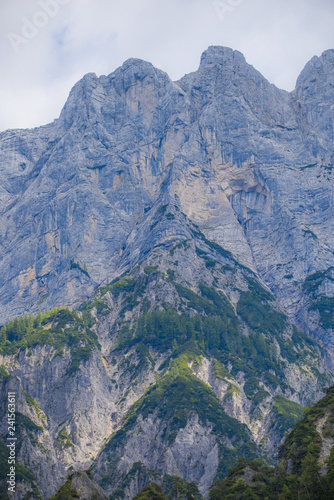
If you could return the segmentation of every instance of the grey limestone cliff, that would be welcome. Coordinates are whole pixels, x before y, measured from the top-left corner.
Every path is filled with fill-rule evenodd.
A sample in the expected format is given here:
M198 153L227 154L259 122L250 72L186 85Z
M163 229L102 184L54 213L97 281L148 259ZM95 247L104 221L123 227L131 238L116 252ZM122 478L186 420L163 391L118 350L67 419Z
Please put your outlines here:
M149 63L132 58L108 76L87 75L74 86L59 118L49 125L30 130L11 130L0 133L0 312L3 325L17 315L68 306L11 324L1 331L1 381L3 398L10 385L20 396L20 443L18 459L22 467L18 500L31 490L36 498L47 498L66 482L66 474L78 471L77 487L93 487L83 472L92 467L93 478L111 498L131 498L150 480L166 485L173 476L196 482L205 496L214 478L223 477L240 456L275 458L286 433L303 414L303 406L320 398L324 387L332 382L334 346L333 109L334 50L329 50L307 63L291 93L276 88L244 60L243 54L225 47L210 47L202 56L199 69L176 82ZM6 439L6 428L1 426L1 437Z
M240 261L255 270L278 298L289 315L330 346L332 342L331 328L326 333L317 319L309 326L310 298L303 287L306 278L316 271L327 272L324 282L327 297L332 297L331 269L333 265L332 216L333 108L333 51L329 50L309 62L298 79L296 88L291 94L278 89L247 63L239 52L224 47L210 47L202 56L199 70L173 83L166 74L144 61L132 59L107 77L88 74L74 87L58 120L49 125L31 130L13 130L2 133L0 138L1 166L1 312L5 320L16 314L60 304L77 304L89 296L97 285L118 273L131 235L160 197L179 196L182 211L202 227L205 234L233 252ZM141 257L137 250L125 264L135 264Z

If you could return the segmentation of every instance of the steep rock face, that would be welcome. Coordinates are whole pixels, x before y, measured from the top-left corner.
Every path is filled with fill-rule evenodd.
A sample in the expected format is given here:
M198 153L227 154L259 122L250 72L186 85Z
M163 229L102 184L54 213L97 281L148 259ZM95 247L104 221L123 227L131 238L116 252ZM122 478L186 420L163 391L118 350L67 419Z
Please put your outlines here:
M314 407L310 407L304 418L287 437L285 442L280 452L280 460L278 465L275 469L261 465L258 461L251 462L243 460L232 470L225 481L217 481L210 492L210 498L241 498L246 495L257 499L272 498L279 496L287 496L294 499L301 498L317 498L325 500L333 496L333 476L334 472L333 463L334 456L333 423L333 403L334 387L327 388L327 393Z
M74 472L71 476L67 482L60 488L56 495L52 497L52 500L61 500L65 498L69 498L69 494L73 498L77 498L80 500L108 500L108 497L101 487L91 480L91 479L86 472Z
M334 63L334 50L327 50L319 57L315 56L307 64L301 73L297 80L296 89L293 94L298 101L299 115L308 134L312 134L314 138L317 137L320 146L331 154L333 139L333 109L332 104L334 96L334 79L333 75Z
M297 330L280 310L272 294L262 286L251 270L239 264L232 254L207 238L175 205L163 205L151 211L141 231L148 235L145 245L153 245L154 250L138 249L147 256L128 273L97 289L93 297L74 312L61 309L13 321L1 330L3 401L10 381L16 380L16 393L21 393L20 412L31 420L22 420L19 462L29 468L32 483L19 481L25 493L37 485L43 498L47 498L65 481L67 473L93 468L94 479L110 495L131 499L150 479L162 483L176 475L198 483L201 492L206 495L214 479L225 475L240 457L275 456L285 434L303 414L302 406L319 398L323 389L334 378L326 369L320 347ZM3 418L2 439L6 440L7 432ZM132 255L124 252L123 260L130 259Z
M134 60L127 63L113 75L99 79L89 74L74 87L59 120L44 132L39 129L35 132L38 146L35 156L31 157L29 140L33 132L4 133L2 152L3 177L17 167L18 171L11 185L1 182L11 200L4 207L2 246L3 254L2 266L14 270L2 274L3 304L11 302L7 315L33 308L39 302L40 307L80 301L91 294L94 287L117 268L119 255L126 245L126 240L135 223L157 196L166 174L164 153L157 155L158 144L166 131L168 121L173 118L173 114L182 115L182 92L161 72L153 68L150 64ZM169 148L178 148L172 138ZM71 264L72 258L79 267L72 269ZM80 272L80 264L87 269L86 273ZM48 141L43 135L49 131ZM13 290L16 298L13 302Z
M146 468L156 471L156 475L161 481L165 473L171 476L179 476L189 481L199 482L199 489L202 494L207 494L208 490L216 476L219 464L219 457L217 437L212 433L212 425L204 425L199 422L197 414L192 414L187 421L186 426L178 431L174 442L170 443L163 438L165 424L154 416L139 420L129 436L122 452L121 460L112 474L107 452L102 453L97 464L98 470L98 477L102 478L102 485L112 484L113 488L105 489L112 495L115 490L115 486L124 486L127 482L124 494L126 498L133 489L133 484L136 480L135 476L131 477L134 464L145 464Z
M333 78L333 51L329 50L309 62L298 79L296 90L289 94L270 84L235 50L211 46L202 56L199 70L173 84L166 74L141 60L131 59L109 76L86 75L73 89L59 119L52 124L28 131L8 131L1 134L1 223L0 228L2 317L7 320L19 313L60 304L77 304L91 295L96 286L116 274L123 265L133 265L142 258L137 248L125 262L122 257L129 249L137 224L143 221L157 201L179 199L181 210L200 226L208 237L217 241L253 270L268 284L287 312L303 329L320 338L331 349L333 324L321 320L321 296L333 297L332 282L327 278L326 291L311 299L303 287L306 278L316 271L330 272L333 262L332 200Z
M140 383L133 390L129 390L129 377L125 374L114 375L113 379L107 374L106 363L98 351L94 351L89 361L77 372L69 374L68 369L71 365L71 351L64 351L61 357L52 350L37 346L34 350L9 359L2 357L1 362L5 362L9 373L13 374L3 389L4 402L9 389L21 397L16 403L20 413L29 418L22 421L20 451L17 459L33 472L33 478L44 498L52 495L64 480L67 472L73 468L80 471L88 469L110 434L118 428L126 410L142 395L143 389L154 380L154 375L149 373L142 374ZM7 436L6 421L3 417L2 436Z
M131 59L106 78L88 74L74 87L57 122L31 131L6 131L0 137L1 222L0 227L0 310L4 322L20 313L62 305L79 306L75 312L62 309L12 322L0 331L3 398L11 383L19 395L21 417L19 460L28 470L20 478L20 495L30 491L47 499L66 480L65 473L93 468L94 477L110 495L131 499L150 479L162 483L177 475L197 483L205 495L214 479L224 477L239 457L275 456L285 434L303 414L302 406L321 397L323 388L333 381L331 360L334 296L333 252L332 109L333 50L309 62L298 80L296 90L289 94L271 85L234 50L212 46L203 54L199 70L175 83L149 63ZM308 332L327 347L327 352L307 336ZM3 424L1 435L4 441L8 432Z

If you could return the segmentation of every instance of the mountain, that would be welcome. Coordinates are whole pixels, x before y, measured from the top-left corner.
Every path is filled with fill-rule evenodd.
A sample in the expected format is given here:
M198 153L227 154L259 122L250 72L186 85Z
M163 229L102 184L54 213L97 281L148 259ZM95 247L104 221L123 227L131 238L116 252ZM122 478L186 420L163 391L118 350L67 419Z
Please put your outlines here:
M210 499L229 499L252 498L256 500L270 498L326 500L334 496L334 471L333 467L334 449L333 423L334 417L334 386L326 391L326 395L313 407L308 408L306 415L287 437L280 451L280 461L275 469L264 466L258 461L248 462L242 459L235 468L231 471L225 481L217 481L210 490Z
M222 47L210 47L202 56L199 70L174 84L166 74L141 60L129 60L108 77L88 74L73 88L59 119L49 125L31 130L11 130L1 134L1 298L1 314L7 320L18 314L62 304L78 304L90 296L96 287L139 261L150 245L138 238L155 207L178 198L183 212L203 229L206 236L231 251L240 262L255 271L270 288L288 315L304 329L322 341L330 350L332 343L332 317L326 314L326 307L332 307L333 283L332 197L333 129L333 78L334 50L329 50L311 60L298 78L296 89L290 94L273 86L247 63L241 53ZM86 266L87 274L72 265Z
M131 58L109 76L86 75L72 90L58 120L34 130L10 130L0 134L1 223L0 228L0 307L4 325L0 332L1 395L0 460L5 471L8 430L6 419L8 391L16 394L17 422L17 498L49 498L61 487L71 490L74 483L111 498L133 498L149 481L166 486L178 476L188 484L197 483L200 493L206 497L214 480L223 479L239 459L275 461L285 435L303 417L304 405L315 403L333 381L333 180L333 106L334 50L327 51L308 62L291 94L278 89L247 63L241 53L222 47L210 47L202 56L199 70L176 82L147 62Z

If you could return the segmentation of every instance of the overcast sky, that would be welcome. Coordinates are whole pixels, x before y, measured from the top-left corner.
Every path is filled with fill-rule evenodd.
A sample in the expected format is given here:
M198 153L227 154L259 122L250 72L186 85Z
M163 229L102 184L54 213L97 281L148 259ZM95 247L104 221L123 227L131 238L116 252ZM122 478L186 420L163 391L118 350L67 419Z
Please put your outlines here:
M248 62L261 72L269 81L286 90L293 90L298 75L309 59L334 46L334 0L74 0L0 0L0 129L33 127L47 123L58 117L72 86L86 73L109 74L131 56L147 60L165 71L175 80L198 68L201 53L210 45L229 46L242 52Z

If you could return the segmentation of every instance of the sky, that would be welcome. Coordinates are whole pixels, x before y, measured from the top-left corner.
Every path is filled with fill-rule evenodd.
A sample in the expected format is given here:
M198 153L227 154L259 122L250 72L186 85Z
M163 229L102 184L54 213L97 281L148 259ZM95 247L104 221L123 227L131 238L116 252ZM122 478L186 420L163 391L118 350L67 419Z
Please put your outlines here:
M242 52L248 61L269 80L280 88L291 91L301 70L312 57L334 47L334 0L46 0L0 0L0 131L10 128L30 128L51 122L58 117L72 87L85 73L94 72L98 75L110 74L128 58L135 57L149 61L157 67L167 72L174 81L198 68L201 54L211 45L227 46Z

